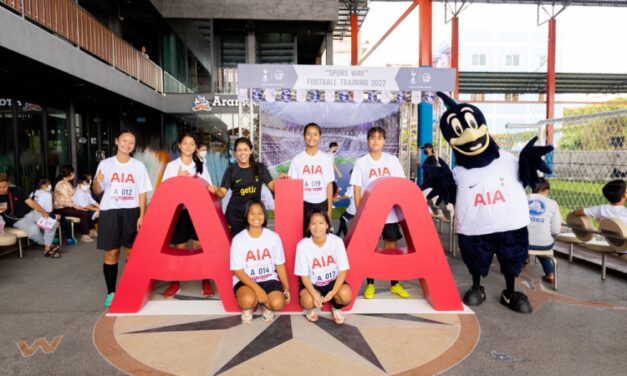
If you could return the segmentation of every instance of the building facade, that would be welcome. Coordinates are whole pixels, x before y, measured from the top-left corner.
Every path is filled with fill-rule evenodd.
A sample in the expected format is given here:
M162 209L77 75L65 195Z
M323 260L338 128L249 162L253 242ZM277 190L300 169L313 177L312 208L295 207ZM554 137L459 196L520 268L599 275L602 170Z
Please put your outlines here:
M332 62L332 54L333 30L338 18L338 0L307 2L293 0L276 1L160 0L116 0L107 2L92 0L0 0L0 171L10 175L12 183L30 189L39 177L54 178L62 164L74 165L79 173L93 172L99 161L113 154L115 135L122 129L130 129L138 135L138 146L169 150L181 132L194 131L214 150L224 150L230 138L255 121L249 114L241 115L236 101L237 63L320 64L325 54L327 64Z

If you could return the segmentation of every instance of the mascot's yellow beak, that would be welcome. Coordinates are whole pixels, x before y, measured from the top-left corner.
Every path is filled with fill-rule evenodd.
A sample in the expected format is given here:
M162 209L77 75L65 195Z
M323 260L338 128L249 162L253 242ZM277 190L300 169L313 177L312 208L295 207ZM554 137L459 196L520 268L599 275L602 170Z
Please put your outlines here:
M477 128L466 128L460 136L456 138L451 138L449 141L451 147L464 155L473 156L480 154L486 150L489 144L490 139L487 127L485 124Z

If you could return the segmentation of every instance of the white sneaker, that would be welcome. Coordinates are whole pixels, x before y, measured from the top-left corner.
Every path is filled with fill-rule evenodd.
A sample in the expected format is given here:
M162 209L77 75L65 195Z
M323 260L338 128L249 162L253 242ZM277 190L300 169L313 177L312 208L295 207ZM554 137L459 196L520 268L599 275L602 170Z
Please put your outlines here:
M273 321L275 315L274 312L264 306L263 307L262 319L267 322L269 322Z
M252 309L248 309L242 311L241 319L243 324L249 324L252 322L253 316Z

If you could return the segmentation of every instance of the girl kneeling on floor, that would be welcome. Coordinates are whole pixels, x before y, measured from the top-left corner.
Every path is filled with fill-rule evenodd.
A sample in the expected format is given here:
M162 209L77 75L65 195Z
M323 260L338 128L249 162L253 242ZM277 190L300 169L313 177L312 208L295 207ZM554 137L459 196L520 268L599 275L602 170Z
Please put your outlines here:
M266 228L267 222L267 215L265 207L261 201L253 200L248 203L244 212L246 230L239 233L233 238L231 245L230 269L234 271L233 283L235 293L239 307L243 310L242 317L243 323L251 323L253 310L261 303L263 309L262 318L266 321L272 321L274 317L273 311L281 310L290 299L288 278L286 273L284 251L280 237L274 232Z
M300 285L300 304L307 311L306 318L313 322L318 320L318 310L327 302L331 302L333 319L338 324L342 324L344 320L341 308L350 303L352 296L352 289L345 281L349 264L343 240L330 232L330 220L326 212L316 208L307 215L307 236L297 244L295 274L301 276Z

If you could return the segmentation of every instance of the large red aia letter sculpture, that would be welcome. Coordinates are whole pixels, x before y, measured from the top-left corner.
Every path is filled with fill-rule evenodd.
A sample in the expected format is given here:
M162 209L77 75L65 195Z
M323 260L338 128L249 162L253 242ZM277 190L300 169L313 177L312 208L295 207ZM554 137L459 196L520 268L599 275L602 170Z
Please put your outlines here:
M424 297L437 310L463 310L456 286L426 204L420 189L408 179L391 177L377 180L367 188L356 215L352 220L346 239L350 269L347 274L347 282L352 286L361 286L364 278L368 277L377 279L396 280L420 279ZM395 205L402 210L401 223L408 248L406 252L377 252L377 245L388 214ZM353 304L359 289L353 288Z
M228 311L234 311L238 309L232 290L232 273L230 269L230 233L216 196L209 193L207 189L207 183L200 179L178 177L162 182L153 196L139 232L135 241L131 255L120 280L113 303L109 309L109 313L137 313L147 301L152 291L155 280L178 281L213 279L219 292L225 307ZM183 205L187 208L202 246L202 251L182 250L170 247L169 243Z
M191 280L214 279L226 311L233 312L239 311L232 292L232 274L230 270L230 244L226 223L215 197L208 193L204 182L187 178L174 178L162 183L154 195L131 254L109 313L137 313L151 293L154 280ZM436 310L463 310L458 293L436 232L419 188L408 180L399 178L384 178L377 181L368 188L347 236L347 249L350 265L347 282L353 286L360 286L365 277L382 279L420 279L425 297ZM298 297L298 278L293 274L296 245L301 238L303 215L302 180L276 180L275 229L283 241L292 297ZM408 253L380 253L375 250L388 213L395 204L403 211L403 227L408 246ZM187 207L198 234L203 250L195 252L182 251L169 247L168 243L179 215L181 204ZM283 311L292 312L302 311L296 298ZM355 298L359 289L354 289Z

